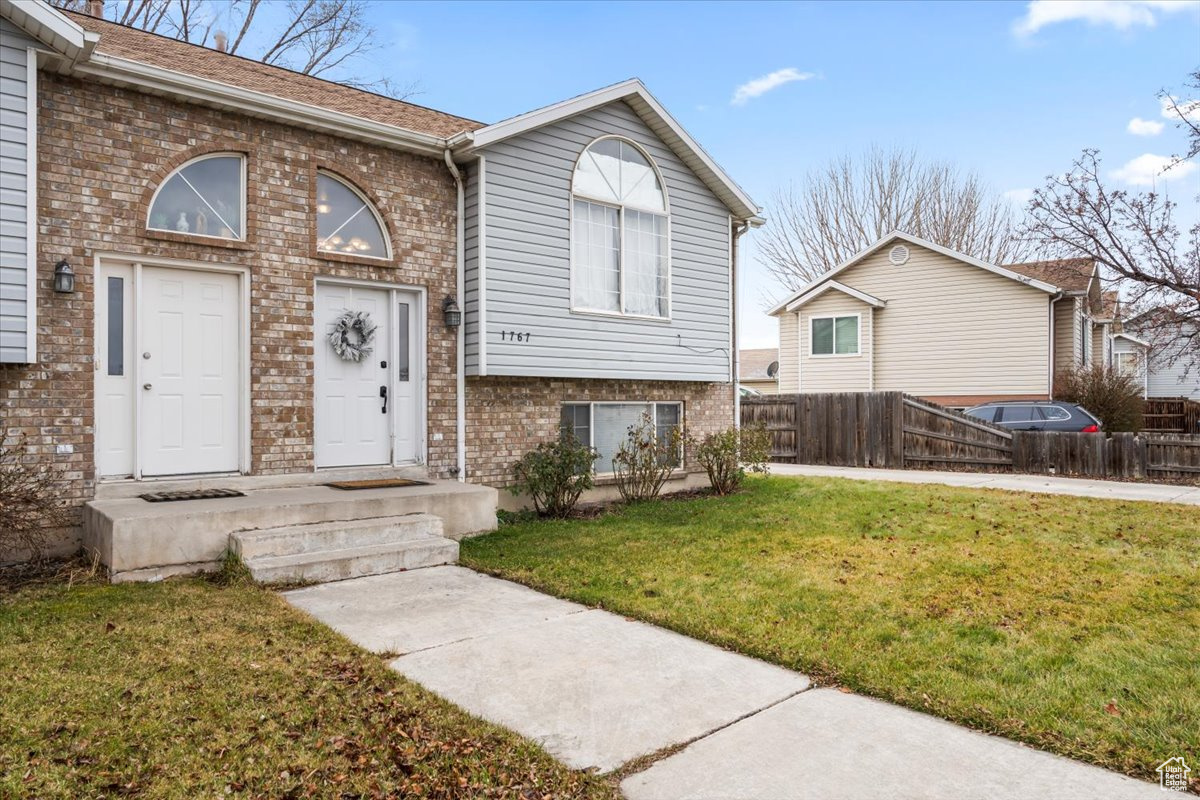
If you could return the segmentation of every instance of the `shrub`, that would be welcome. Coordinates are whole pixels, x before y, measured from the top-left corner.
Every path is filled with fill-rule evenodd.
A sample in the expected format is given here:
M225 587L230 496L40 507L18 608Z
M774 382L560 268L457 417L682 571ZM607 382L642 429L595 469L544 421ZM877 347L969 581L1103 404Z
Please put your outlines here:
M60 499L62 492L59 476L52 463L28 456L25 434L10 433L6 423L0 419L0 559L22 555L38 560L43 556L49 532L55 528L65 527L71 524L70 516Z
M581 443L572 435L566 435L555 441L540 443L536 449L527 453L513 467L516 482L510 489L515 494L526 492L532 497L536 511L541 516L564 518L570 515L582 492L594 486L592 468L598 454L593 449Z
M705 469L714 492L719 495L727 495L737 490L745 479L747 472L767 473L772 438L764 425L760 425L742 429L735 427L706 436L694 449L695 458Z
M679 456L684 442L683 433L677 426L664 435L660 435L651 414L644 413L640 424L631 426L613 459L613 467L617 487L626 503L652 499L658 496L664 483L679 462Z
M1056 399L1079 404L1101 420L1106 431L1138 431L1142 428L1144 404L1142 388L1133 376L1124 375L1100 364L1061 373L1056 381Z

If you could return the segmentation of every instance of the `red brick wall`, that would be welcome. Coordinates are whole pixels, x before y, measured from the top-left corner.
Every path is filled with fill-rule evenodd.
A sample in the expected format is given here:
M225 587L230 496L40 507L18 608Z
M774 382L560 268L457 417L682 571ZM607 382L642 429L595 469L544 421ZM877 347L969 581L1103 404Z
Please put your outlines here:
M344 276L428 287L429 462L433 475L448 475L455 462L454 392L455 338L441 323L440 301L455 290L455 187L443 162L77 79L43 73L39 77L38 365L0 367L0 407L5 417L27 433L37 458L55 458L68 472L68 499L79 505L94 495L93 316L94 262L98 253L116 253L248 266L251 276L252 470L256 475L313 469L312 354L313 289L315 276ZM190 235L145 232L146 202L170 170L194 156L219 149L244 153L247 160L247 240L223 246ZM328 168L358 184L377 204L391 235L394 260L385 265L326 258L315 252L314 187L317 167ZM76 293L57 295L51 289L53 265L65 256L76 270ZM54 456L56 444L74 445L72 456Z
M725 384L648 381L498 377L475 377L467 379L467 416L468 480L502 487L511 483L512 466L523 454L558 435L561 404L569 402L606 401L682 401L687 431L698 438L733 425L733 388ZM685 464L691 469L690 454L685 453Z

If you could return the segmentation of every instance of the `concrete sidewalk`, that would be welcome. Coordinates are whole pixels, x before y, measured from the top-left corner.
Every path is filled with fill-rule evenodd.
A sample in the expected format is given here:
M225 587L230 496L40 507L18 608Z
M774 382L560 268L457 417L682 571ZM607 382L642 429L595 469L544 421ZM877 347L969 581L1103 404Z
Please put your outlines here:
M1127 482L1035 475L999 473L982 473L918 470L906 470L810 465L770 464L771 474L782 475L830 477L912 483L939 484L964 487L996 489L1111 499L1200 505L1200 486L1191 487L1179 485Z
M458 567L436 567L327 584L286 592L286 599L370 651L396 654L391 667L463 708L532 739L571 767L611 772L638 758L671 750L620 784L630 800L737 799L753 800L891 798L898 800L1025 800L1032 797L1071 800L1162 798L1156 786L969 730L886 703L829 689L813 689L805 676L607 612L591 609Z

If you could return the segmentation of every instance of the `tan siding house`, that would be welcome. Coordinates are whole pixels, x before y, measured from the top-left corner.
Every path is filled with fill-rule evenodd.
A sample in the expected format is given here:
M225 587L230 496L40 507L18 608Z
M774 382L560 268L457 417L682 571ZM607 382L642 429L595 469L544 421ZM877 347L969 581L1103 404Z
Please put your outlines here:
M1052 357L1056 368L1078 363L1078 348L1094 334L1080 327L1080 318L1087 322L1092 265L1070 264L1055 272L1083 285L1066 289L1036 275L985 263L904 233L894 233L798 291L771 311L780 323L780 392L903 391L950 405L968 405L995 399L1048 399L1052 392ZM859 352L855 355L813 355L812 319L836 315L859 315ZM1096 325L1095 340L1103 343L1108 331ZM1049 262L1028 265L1033 274Z

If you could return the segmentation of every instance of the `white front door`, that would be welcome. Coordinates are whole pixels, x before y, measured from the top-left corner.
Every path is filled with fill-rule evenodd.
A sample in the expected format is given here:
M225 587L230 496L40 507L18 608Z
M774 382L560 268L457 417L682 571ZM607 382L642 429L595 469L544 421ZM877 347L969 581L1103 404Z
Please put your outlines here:
M239 464L240 353L239 278L236 274L143 266L141 271L138 333L135 359L140 360L137 391L141 396L140 450L142 475L153 476L237 471Z
M392 366L389 362L392 336L390 290L321 283L316 287L314 331L315 377L315 454L317 467L383 465L392 463L391 432L391 410L393 406ZM333 325L347 311L367 312L377 326L369 355L356 362L339 356L327 339Z

